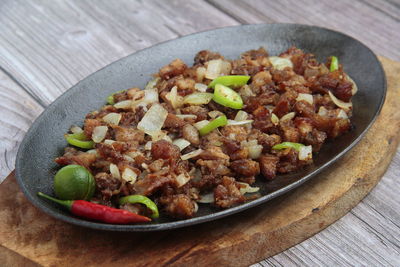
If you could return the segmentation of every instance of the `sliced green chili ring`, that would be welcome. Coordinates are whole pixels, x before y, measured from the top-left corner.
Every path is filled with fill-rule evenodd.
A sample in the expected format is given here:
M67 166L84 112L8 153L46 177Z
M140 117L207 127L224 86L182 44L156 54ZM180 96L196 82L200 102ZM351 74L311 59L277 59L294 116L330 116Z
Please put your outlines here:
M339 65L338 58L336 56L332 56L331 58L330 71L331 72L335 71L339 69Z
M159 216L159 212L157 206L152 200L145 196L141 195L128 195L130 196L126 196L119 199L119 204L121 205L129 203L134 204L139 203L144 205L149 209L153 212L152 213L151 218L158 218Z
M215 129L219 127L227 125L228 121L226 116L224 115L222 115L211 121L209 123L199 130L200 135L203 136L209 133Z
M216 84L214 91L214 93L213 100L217 103L221 105L235 109L241 109L243 106L243 101L241 97L237 92L230 88L224 85L220 84Z
M273 146L272 149L279 150L285 149L288 148L292 148L298 151L300 150L300 148L304 146L303 144L291 142L283 142L279 144Z
M120 93L127 91L125 90L122 90L118 91L114 93L113 93L107 97L107 103L111 105L114 105L115 103L114 99L114 95Z
M229 87L230 86L237 87L245 85L249 81L250 77L251 76L239 75L229 75L225 76L220 76L214 79L207 87L214 88L216 84L221 84Z
M65 134L64 136L67 142L71 145L81 148L88 149L92 149L94 146L94 142L86 139L88 138L86 136L82 131L82 133L70 134Z

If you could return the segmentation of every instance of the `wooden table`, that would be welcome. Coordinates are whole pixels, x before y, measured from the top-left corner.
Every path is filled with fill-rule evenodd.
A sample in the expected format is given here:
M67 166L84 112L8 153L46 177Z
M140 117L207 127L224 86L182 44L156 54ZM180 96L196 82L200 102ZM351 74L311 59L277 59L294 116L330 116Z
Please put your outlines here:
M248 0L244 1L213 0L203 1L124 1L61 1L31 1L5 0L0 3L0 94L2 98L0 105L0 182L13 169L17 148L25 133L33 121L57 96L88 75L102 67L124 56L157 43L191 33L225 26L254 23L288 22L318 25L341 31L359 39L378 54L400 61L400 0L362 0L349 2L344 0L336 1L301 0L265 1ZM307 266L396 266L400 266L400 196L399 192L400 162L400 149L390 167L375 189L357 206L343 218L313 237L273 257L267 259L253 266L281 265L286 266L302 265Z

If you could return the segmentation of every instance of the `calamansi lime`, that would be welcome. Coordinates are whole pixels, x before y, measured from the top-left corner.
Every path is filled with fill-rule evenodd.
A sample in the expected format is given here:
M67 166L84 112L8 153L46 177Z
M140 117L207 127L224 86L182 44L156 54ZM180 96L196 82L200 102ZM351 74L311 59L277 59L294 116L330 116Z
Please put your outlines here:
M54 178L54 188L56 196L61 199L66 200L90 200L94 193L95 187L95 183L94 179L92 175L87 169L82 166L78 165L67 165L59 170L56 174Z

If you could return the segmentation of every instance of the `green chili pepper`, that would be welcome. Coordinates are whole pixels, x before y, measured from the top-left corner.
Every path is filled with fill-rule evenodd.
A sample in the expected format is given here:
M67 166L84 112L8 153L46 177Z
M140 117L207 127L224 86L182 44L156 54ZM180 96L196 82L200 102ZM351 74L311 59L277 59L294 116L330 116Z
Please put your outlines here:
M331 58L330 71L331 72L332 72L339 69L339 65L338 58L336 56L332 56Z
M121 93L127 90L119 90L121 91L116 91L118 92L113 93L107 97L107 103L111 105L114 105L115 104L114 97L115 94Z
M90 200L94 194L95 188L95 181L92 175L85 167L78 165L67 165L59 170L56 174L54 178L54 190L57 197L63 200Z
M200 135L203 136L209 133L215 129L219 127L227 125L228 121L226 116L224 115L222 115L211 121L209 123L199 130Z
M119 204L122 205L128 203L129 203L133 204L138 203L145 205L146 207L152 211L151 219L152 218L158 218L159 216L159 212L157 206L152 200L145 196L141 195L128 195L130 196L126 196L119 199Z
M279 150L285 149L288 148L292 148L298 151L300 150L300 148L304 146L303 144L291 142L284 142L273 146L272 149Z
M214 93L213 100L219 104L228 107L235 109L241 109L243 106L243 101L241 97L237 92L226 86L221 84L216 84L214 91Z
M82 132L83 133L69 134L65 134L64 136L66 140L69 144L77 147L86 149L90 149L94 147L94 142L92 141L87 140L87 139L86 135Z
M231 86L235 87L242 86L246 84L250 78L250 76L240 75L229 75L225 76L220 76L213 80L207 87L214 88L216 84L221 84L227 86Z

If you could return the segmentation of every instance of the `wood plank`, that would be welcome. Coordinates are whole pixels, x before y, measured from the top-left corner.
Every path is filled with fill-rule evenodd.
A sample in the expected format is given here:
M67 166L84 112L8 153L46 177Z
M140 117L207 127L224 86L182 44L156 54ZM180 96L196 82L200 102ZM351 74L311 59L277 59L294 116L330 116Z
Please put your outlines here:
M2 71L0 71L0 98L1 96L0 107L1 112L0 121L0 184L15 167L15 158L19 144L22 140L25 133L28 129L35 118L42 112L43 108L16 83L6 74Z
M399 61L400 59L400 51L397 47L400 42L400 5L382 0L376 2L372 1L352 1L350 4L347 0L327 1L314 0L310 1L284 0L280 1L268 1L248 0L240 1L218 0L209 0L209 2L243 23L281 22L292 23L298 23L322 26L343 32L359 40L364 43L379 55L383 55Z
M234 20L203 1L193 1L189 4L182 2L146 1L119 1L117 6L113 1L28 1L7 1L2 4L2 16L0 16L0 65L19 81L26 86L31 93L47 105L59 95L80 80L102 67L135 51L159 42L178 37L180 35L205 30L211 28L236 24ZM207 10L202 16L202 20L193 20L193 17L199 16L196 10Z

